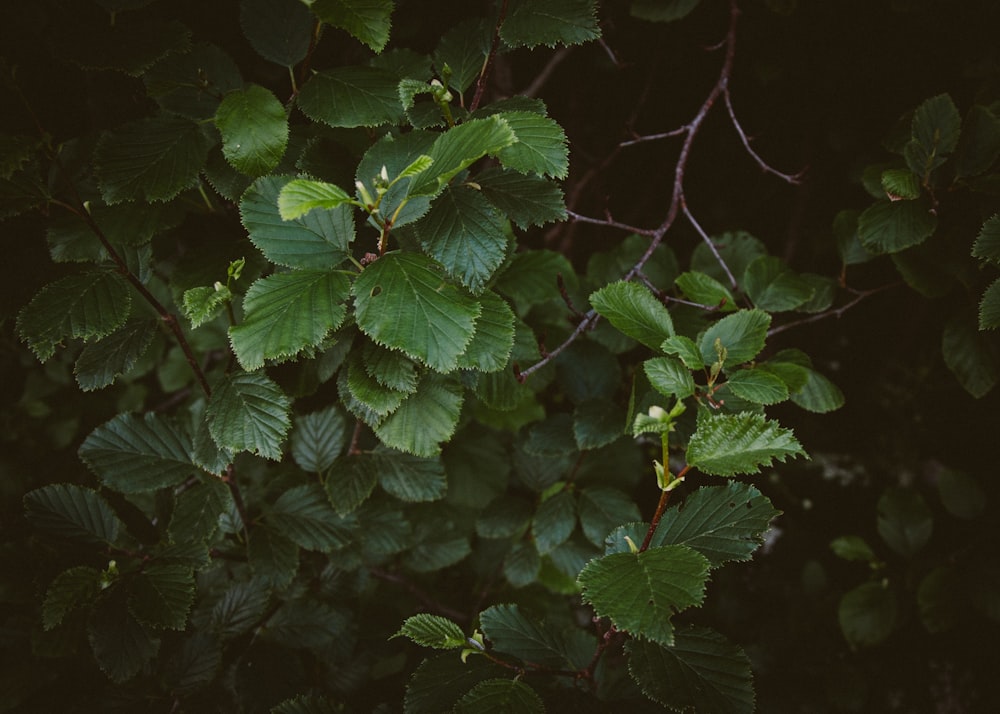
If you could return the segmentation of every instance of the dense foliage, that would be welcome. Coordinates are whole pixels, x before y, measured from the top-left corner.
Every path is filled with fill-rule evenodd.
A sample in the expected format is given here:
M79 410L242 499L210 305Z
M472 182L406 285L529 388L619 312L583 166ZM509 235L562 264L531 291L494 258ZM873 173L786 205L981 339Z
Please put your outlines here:
M7 265L3 306L3 560L3 711L487 712L598 711L974 711L990 701L992 656L975 658L968 638L1000 622L1000 567L989 522L997 496L979 457L992 452L1000 361L1000 85L990 3L874 2L800 8L796 2L531 0L245 0L212 4L147 0L42 1L12 7L1 34L0 214ZM961 30L962 46L944 44L940 26ZM846 28L878 28L877 43ZM898 59L916 45L926 56Z

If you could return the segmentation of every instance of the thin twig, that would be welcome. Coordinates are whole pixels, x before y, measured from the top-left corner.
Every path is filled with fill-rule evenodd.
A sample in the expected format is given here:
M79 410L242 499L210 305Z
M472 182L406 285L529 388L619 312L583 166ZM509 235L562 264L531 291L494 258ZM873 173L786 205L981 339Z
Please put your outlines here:
M509 0L503 0L495 27L490 50L476 83L476 88L472 102L468 111L473 112L479 107L492 69L493 63L499 48L500 36L500 31L506 16Z
M600 219L593 218L576 213L572 211L567 211L567 215L571 221L609 227L640 235L649 236L655 235L655 229L646 229L618 222L610 218Z
M733 289L738 289L738 282L726 262L722 257L712 239L700 225L688 208L686 202L682 198L682 209L685 216L698 233L726 274Z
M836 309L831 309L794 321L776 326L768 330L767 337L772 336L796 327L817 322L830 317L840 318L845 313L869 297L886 290L900 286L902 282L897 282L866 290L849 290L855 296L848 302Z
M724 99L729 117L745 149L763 171L780 178L790 184L797 185L801 183L805 173L805 169L794 174L790 174L779 171L766 162L750 145L750 140L741 125L734 110L728 85L727 85L724 92Z

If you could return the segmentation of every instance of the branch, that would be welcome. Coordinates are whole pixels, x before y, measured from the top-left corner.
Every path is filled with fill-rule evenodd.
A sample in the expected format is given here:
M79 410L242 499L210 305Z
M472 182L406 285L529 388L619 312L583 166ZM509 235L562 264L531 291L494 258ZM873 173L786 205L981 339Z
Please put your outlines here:
M500 36L500 31L506 16L509 0L503 0L500 9L494 31L491 47L477 81L474 96L469 108L470 113L475 111L480 105L491 70L494 60L499 48Z
M772 336L793 328L812 323L831 317L840 318L845 313L869 297L886 290L900 286L902 282L897 282L866 290L848 289L854 296L850 301L838 308L832 309L771 328L767 333L768 339Z
M754 160L762 170L780 178L790 184L797 185L801 183L805 173L804 169L794 174L789 174L779 171L768 164L750 145L750 140L738 120L734 110L728 85L724 91L724 99L729 117L747 152Z

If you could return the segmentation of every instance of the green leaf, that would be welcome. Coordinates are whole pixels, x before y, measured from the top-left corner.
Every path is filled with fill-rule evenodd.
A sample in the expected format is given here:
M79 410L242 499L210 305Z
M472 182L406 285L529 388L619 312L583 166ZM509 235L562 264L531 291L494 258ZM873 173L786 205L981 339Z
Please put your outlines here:
M433 659L425 660L419 665L411 677L407 685L404 703L404 714L439 714L452 711L459 698L480 682L491 677L503 676L508 671L482 657L470 657L465 663L452 652Z
M502 567L503 573L509 584L515 588L521 588L532 584L537 580L541 567L541 560L537 550L531 542L519 541L512 546L503 561Z
M963 122L955 158L956 173L958 177L965 178L977 176L988 170L1000 155L1000 119L989 109L980 105L972 105Z
M454 381L440 375L429 373L422 379L416 392L405 399L400 407L375 428L376 435L387 446L419 457L432 457L440 453L441 443L449 439L454 432L460 415L463 396L461 389Z
M60 625L68 613L76 607L90 605L101 591L102 573L97 569L87 566L77 566L61 572L48 586L42 606L42 627L47 631Z
M336 650L331 651L333 645L351 636L352 625L344 612L324 602L310 599L296 599L285 602L267 621L260 630L265 639L279 646L287 648L307 648L316 653L333 654Z
M718 339L727 352L726 366L734 366L748 362L758 355L763 348L771 322L771 317L767 312L757 309L739 311L725 317L711 325L700 338L700 349L703 365L713 364L717 359L714 340Z
M397 637L406 637L415 643L422 646L437 649L459 649L467 646L467 639L463 631L458 625L444 617L421 613L407 618L401 627L390 639Z
M372 342L365 344L362 361L365 371L382 386L388 389L412 394L417 388L419 377L415 363L411 359L399 352L383 348Z
M335 267L347 259L350 245L355 235L353 211L348 205L329 211L317 211L289 221L283 220L279 212L278 202L281 189L293 179L287 176L266 176L257 180L243 196L240 203L241 218L251 240L270 261L287 267L317 270Z
M240 6L240 25L246 38L255 51L263 58L278 65L289 67L296 65L306 57L312 36L314 20L307 6L299 0L242 0Z
M515 143L517 138L509 123L498 114L484 118L469 120L448 130L436 138L428 153L434 163L414 179L409 192L411 196L435 196L457 174L485 155L496 156L503 149Z
M227 486L219 478L210 478L177 495L167 534L171 541L176 543L206 541L212 537L218 529L222 515L235 506Z
M523 498L505 495L493 500L476 521L476 532L481 538L494 539L510 538L524 532L532 518L532 506Z
M569 167L567 139L562 127L552 119L533 112L504 112L499 115L509 124L517 138L517 142L500 150L498 157L503 167L527 174L537 174L562 179L567 177Z
M742 369L729 373L726 383L733 393L741 398L753 403L768 405L779 403L789 398L789 389L783 380L779 377L766 371L758 369Z
M704 359L698 345L688 337L681 335L676 335L667 339L660 345L660 349L668 354L677 356L688 370L702 370L705 365Z
M843 406L845 399L842 391L825 376L810 368L805 368L806 382L803 386L792 392L791 397L792 401L802 408L815 413L827 413Z
M268 608L271 594L267 588L256 587L257 582L234 582L215 603L211 611L210 622L211 628L222 640L229 640L253 629L260 625Z
M540 45L553 47L559 44L569 45L580 44L599 38L601 34L596 15L596 3L592 0L512 0L506 19L501 28L500 38L511 47L534 47Z
M998 380L997 351L994 345L987 336L977 330L975 319L970 315L959 315L947 322L942 335L942 349L945 363L965 390L975 398L982 398L994 387Z
M864 210L858 218L858 236L863 246L872 253L877 254L896 253L924 242L933 234L937 226L937 216L931 212L923 200L879 202Z
M370 496L378 480L378 475L371 459L363 456L345 456L334 463L326 477L324 484L329 500L338 515L342 516L352 512Z
M272 460L281 460L281 445L290 427L289 413L291 402L278 385L262 373L235 372L227 376L215 387L206 411L211 437L221 447L235 452L248 451Z
M623 523L638 521L641 516L638 508L629 496L618 489L607 487L589 487L582 490L579 497L578 510L581 527L588 540L595 545L602 546L608 534L615 528Z
M350 534L347 521L337 516L321 486L314 483L293 487L281 494L268 512L266 518L271 527L304 549L324 552L328 552L342 548L350 542Z
M708 474L720 476L732 476L739 473L757 473L761 465L770 465L775 458L783 462L789 456L806 456L805 452L790 430L783 428L759 414L747 412L736 414L711 414L703 410L698 413L697 429L688 442L686 457L688 465Z
M405 453L377 450L370 456L373 469L378 475L379 484L389 494L401 500L409 502L423 502L439 500L445 496L447 489L446 476L440 460L436 458L422 458Z
M670 645L674 643L674 631L670 618L679 611L702 602L710 567L709 561L696 551L684 546L675 545L659 547L636 553L615 553L590 561L578 576L584 601L591 604L599 617L608 617L619 629L661 644Z
M965 472L945 468L938 474L937 485L942 503L947 511L952 515L959 518L969 520L977 518L984 512L988 501L987 495L983 488L977 480Z
M594 399L582 402L575 407L573 414L573 433L576 445L581 451L601 448L614 442L622 436L625 430L625 424L626 416L623 410L611 401L602 399Z
M478 296L481 307L481 311L475 322L475 334L464 352L458 357L458 367L488 373L497 372L507 367L514 346L515 332L515 317L509 305L502 298L492 291L487 291Z
M868 543L861 536L843 536L835 539L831 542L830 546L835 555L847 561L857 561L871 563L876 563L878 559Z
M73 367L77 382L83 391L90 391L111 385L118 376L128 373L145 353L158 331L158 324L156 320L148 319L133 319L111 335L85 346Z
M209 146L208 141L198 124L182 117L163 114L128 123L102 136L95 149L94 164L103 199L108 205L125 201L144 200L151 202L167 201L175 197L182 191L197 185L199 173L204 165Z
M231 302L233 295L229 288L220 283L214 286L202 286L189 289L184 292L182 300L182 311L191 323L193 330L212 320L221 313L227 303Z
M540 226L550 222L566 220L566 211L563 193L556 183L538 175L526 175L515 171L499 168L490 168L476 175L476 182L480 187L482 194L510 220L521 229L526 229L532 226Z
M972 253L974 257L989 261L996 265L1000 265L1000 214L995 214L985 221L974 243Z
M480 311L480 305L446 281L429 258L417 253L388 253L370 265L356 278L353 288L357 322L361 330L380 345L399 350L438 371L447 372L456 368L459 357L466 349L472 339L475 321Z
M459 92L463 92L470 87L480 74L490 50L492 25L486 18L469 18L452 27L441 36L434 54L435 66L443 68L446 64L451 70L449 86Z
M295 418L291 438L291 451L294 461L304 470L310 472L322 472L329 468L336 460L345 447L348 427L344 414L332 405L322 410Z
M193 571L186 566L154 563L144 568L130 584L129 603L130 611L140 622L149 627L181 630L185 628L195 592Z
M553 299L560 300L557 276L562 275L569 290L576 287L576 275L573 267L564 256L554 251L540 250L532 251L515 253L509 264L497 280L495 287L498 292L509 297L513 301L516 313L522 317L535 305Z
M178 696L186 696L203 689L214 680L221 669L222 661L222 647L217 637L206 633L195 633L184 640L179 649L174 651L164 664L164 684Z
M55 349L68 337L89 340L102 338L114 332L124 324L129 314L131 303L131 293L127 282L117 272L95 270L90 272L67 276L45 286L18 314L16 330L41 362L45 362L55 353Z
M910 169L925 180L935 168L939 167L955 149L958 143L961 126L961 116L950 96L943 94L925 100L914 112L911 127L911 139L904 149L904 155Z
M313 11L322 21L346 31L377 53L383 50L389 39L391 23L391 14L394 8L393 0L316 0L310 5Z
M245 174L254 177L270 172L279 164L287 147L289 134L288 118L280 101L268 90L258 85L250 84L244 88L227 94L223 99L215 114L215 123L221 134L223 143L222 150L225 157L233 167Z
M247 546L248 561L254 576L264 584L276 588L283 588L290 584L298 569L299 563L299 549L295 542L276 530L266 526L258 526L251 529Z
M674 335L673 322L666 308L646 287L630 282L620 281L606 286L590 295L589 299L595 310L621 332L656 350L667 339Z
M899 607L895 594L881 583L869 582L855 588L842 596L838 609L838 618L841 630L845 638L852 647L874 646L884 642L895 628L899 613Z
M861 243L858 231L858 220L859 212L855 210L842 210L835 216L832 228L834 237L836 238L838 251L842 261L845 266L864 263L870 260L874 257Z
M443 265L446 271L474 294L481 293L492 276L507 256L508 241L503 215L477 191L465 186L447 188L433 203L428 213L414 226L425 253Z
M648 697L675 712L706 714L751 714L755 710L750 661L742 649L713 630L703 627L692 627L677 633L675 644L667 647L639 639L630 640L625 644L630 675Z
M91 432L79 448L79 456L106 486L122 493L138 493L180 484L196 471L192 458L192 440L171 418L153 412L143 415L120 414Z
M541 697L528 685L517 679L498 678L481 682L459 699L453 711L457 714L504 714L515 711L519 714L543 714L546 710Z
M331 332L340 327L346 314L345 302L350 295L350 281L342 273L316 270L300 270L270 275L257 281L248 289L244 302L244 322L229 328L229 335L233 350L243 368L249 371L261 368L268 359L283 361L293 357L305 349L317 346Z
M278 197L278 207L281 218L286 221L292 220L300 217L315 209L331 210L353 201L351 195L336 185L324 182L304 179L294 179L283 186Z
M195 121L212 120L223 95L230 91L239 89L243 84L239 69L231 57L218 47L207 43L195 43L191 51L184 54L173 54L158 62L143 75L147 93L165 112L182 116Z
M718 260L721 259L737 279L744 274L750 263L758 257L768 253L767 248L761 240L744 231L734 231L711 237L711 247L705 240L698 243L691 255L691 270L704 273L727 286L731 284L730 278ZM720 255L717 259L716 252Z
M886 169L881 176L881 186L890 200L912 200L920 197L921 193L920 178L908 169Z
M92 611L88 620L88 637L93 655L99 667L117 684L132 678L156 655L160 644L131 612L127 604L125 588L117 587L99 601Z
M794 272L781 259L771 256L760 256L748 265L743 276L743 287L748 296L757 308L770 312L792 310L804 304L813 296L814 288L810 283Z
M681 290L688 300L707 306L717 307L721 312L730 312L736 310L738 306L730 290L717 280L704 273L693 271L680 274L675 281L677 287Z
M408 392L388 388L381 385L368 371L358 358L350 357L346 369L342 369L338 382L361 407L374 415L372 422L377 423L384 417L396 410L407 396ZM415 387L409 393L416 391Z
M933 515L923 497L915 491L899 488L890 488L885 491L879 500L877 526L879 534L890 548L907 558L912 558L927 544L933 532L934 521Z
M663 395L683 399L693 394L695 390L695 384L691 373L688 368L677 359L670 357L657 357L644 361L643 369L651 385Z
M657 22L671 22L684 18L700 4L701 0L634 0L631 5L630 10L632 16L641 19Z
M339 714L340 705L334 703L326 697L319 695L301 695L291 699L287 699L271 709L269 714Z
M171 53L184 53L190 48L191 31L177 20L160 19L148 13L111 13L116 21L92 22L80 27L75 16L70 26L74 29L85 28L85 32L70 32L60 37L60 56L68 58L87 69L112 70L120 71L133 77L138 77L160 59Z
M522 614L517 604L498 604L485 610L479 615L480 625L484 634L495 650L544 667L559 668L572 668L576 666L568 647L567 641L562 632L543 622L538 622Z
M532 534L536 548L540 554L547 554L567 540L576 526L576 509L574 499L571 493L565 489L541 502L532 521Z
M404 112L398 93L398 78L388 71L365 66L345 66L319 72L303 85L298 96L298 106L310 119L335 127L373 127L385 124L395 124L404 118Z

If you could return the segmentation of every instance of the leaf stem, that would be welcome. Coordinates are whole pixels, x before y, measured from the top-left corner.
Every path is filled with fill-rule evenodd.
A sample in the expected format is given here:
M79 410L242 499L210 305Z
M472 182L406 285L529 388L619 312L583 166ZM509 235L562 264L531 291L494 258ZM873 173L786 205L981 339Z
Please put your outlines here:
M663 489L655 512L642 544L639 549L639 552L643 552L648 549L657 528L667 507L672 491ZM690 465L686 465L676 476L675 480L679 480L683 478L691 468Z

